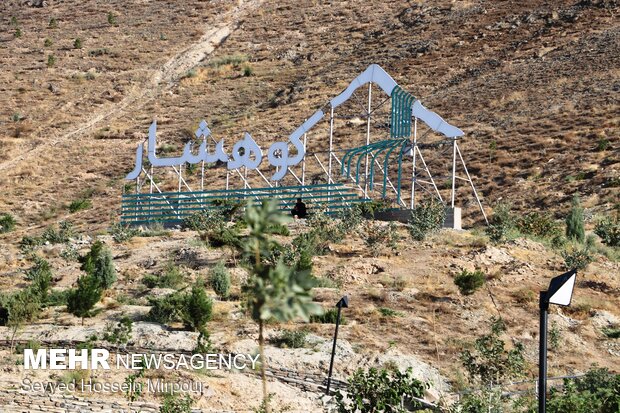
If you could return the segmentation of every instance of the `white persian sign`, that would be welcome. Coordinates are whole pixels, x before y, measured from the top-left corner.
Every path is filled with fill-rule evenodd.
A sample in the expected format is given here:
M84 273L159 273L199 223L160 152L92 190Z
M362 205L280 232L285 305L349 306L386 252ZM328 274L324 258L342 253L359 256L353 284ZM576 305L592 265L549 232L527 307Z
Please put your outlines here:
M258 168L263 158L263 153L260 147L254 140L249 133L245 133L244 138L233 145L232 152L230 156L225 153L223 139L218 142L213 153L208 153L206 139L211 133L204 119L195 133L196 137L203 137L203 141L194 154L192 141L186 144L182 155L178 157L159 158L156 154L156 139L157 125L155 121L150 125L147 146L148 160L154 167L177 166L185 164L196 164L201 162L212 163L219 161L226 163L228 169L237 169L243 167L253 170ZM289 156L289 142L277 142L272 144L267 152L267 158L270 164L278 169L270 179L277 181L285 176L289 167L299 164L305 156L305 149L301 139L304 133L317 123L324 115L322 111L317 111L313 116L294 132L290 135L289 140L295 148L297 153L293 156ZM127 175L125 179L130 180L136 179L141 174L144 148L144 143L137 146L135 166L134 170Z

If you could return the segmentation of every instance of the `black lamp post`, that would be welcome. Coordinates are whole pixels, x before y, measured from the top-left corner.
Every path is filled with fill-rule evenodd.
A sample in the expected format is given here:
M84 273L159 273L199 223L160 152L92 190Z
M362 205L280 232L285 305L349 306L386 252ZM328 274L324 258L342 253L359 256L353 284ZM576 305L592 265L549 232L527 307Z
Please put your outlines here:
M348 308L348 296L343 296L336 305L337 309L338 307L337 315L335 331L332 350L330 363L328 376L326 388L326 395L329 395L333 366L334 358L335 354L338 330L341 318L341 308Z
M576 276L576 270L572 270L552 279L547 291L540 291L539 306L540 310L539 363L538 396L539 413L546 413L547 368L547 334L548 314L549 304L554 304L562 306L566 306L570 305L574 288Z

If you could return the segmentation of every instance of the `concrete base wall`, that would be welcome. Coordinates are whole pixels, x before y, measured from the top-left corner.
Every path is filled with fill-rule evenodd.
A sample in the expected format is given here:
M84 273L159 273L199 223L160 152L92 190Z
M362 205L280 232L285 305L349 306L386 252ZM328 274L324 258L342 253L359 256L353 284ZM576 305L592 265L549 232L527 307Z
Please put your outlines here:
M460 230L462 229L461 218L461 208L455 207L456 208L447 207L446 210L446 216L444 224L444 228L448 228L453 229Z
M412 210L408 209L391 209L389 210L374 212L374 219L384 221L395 221L403 223L407 223L410 219ZM462 229L461 222L461 208L456 207L454 208L449 207L445 209L446 215L443 227L446 228L461 230Z

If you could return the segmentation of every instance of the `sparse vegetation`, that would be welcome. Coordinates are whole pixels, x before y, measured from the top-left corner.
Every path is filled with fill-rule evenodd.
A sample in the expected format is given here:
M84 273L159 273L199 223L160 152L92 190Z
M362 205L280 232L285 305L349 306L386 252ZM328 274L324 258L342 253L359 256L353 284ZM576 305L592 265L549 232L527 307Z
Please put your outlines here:
M58 23L56 18L52 17L49 19L48 28L49 29L54 29L58 28Z
M122 243L131 240L135 236L139 235L140 231L129 226L124 226L120 223L116 223L112 225L108 232L112 237L114 241L118 243Z
M583 209L581 206L580 201L578 196L575 196L572 201L570 212L566 218L566 236L569 240L573 240L578 242L583 243L585 239L585 234L583 213Z
M414 240L422 241L429 235L441 229L445 219L445 207L433 198L429 200L426 199L417 205L412 212L408 228L411 235Z
M229 65L237 66L247 61L248 59L247 55L237 54L232 55L228 55L220 57L221 58L212 59L208 66L218 68L222 66Z
M517 220L517 228L520 233L540 238L552 238L560 233L560 231L557 225L551 216L547 214L535 212L530 212Z
M454 278L454 281L462 295L471 295L478 289L484 285L486 278L485 274L480 270L476 270L472 272L465 269L463 269L461 273Z
M44 41L44 47L51 47L53 44L52 40L48 38L47 37Z
M294 331L292 330L282 330L278 336L272 340L277 346L285 348L301 348L306 346L307 331L303 330Z
M69 211L73 213L90 208L92 206L92 202L88 199L77 199L73 201L72 201L68 207Z
M614 220L608 217L598 220L594 230L595 234L599 236L604 244L611 247L620 247L620 220L617 218Z
M393 251L397 251L397 243L400 238L398 234L396 225L393 221L386 224L373 221L369 221L360 232L365 244L370 249L372 256L378 256L385 247L389 247Z
M230 288L231 284L230 275L223 262L219 261L209 272L209 281L211 286L214 291L220 298L224 300L228 298L230 294Z
M387 307L380 307L378 310L381 315L385 317L399 317L403 315L403 314L398 311L395 310Z
M174 289L180 286L184 281L184 275L174 263L168 262L159 275L145 275L142 281L144 285L149 288L170 288Z
M14 218L11 214L7 213L3 213L1 214L0 215L0 234L5 233L7 233L14 230L15 228L16 222Z
M73 45L74 49L81 49L83 45L82 40L80 38L76 38L74 41Z
M326 310L321 314L314 315L310 317L310 323L332 324L336 324L338 311L337 308L331 308ZM341 313L341 319L340 324L346 324L345 316Z
M489 224L485 230L491 241L495 243L501 243L506 241L514 227L514 219L511 213L511 205L506 203L500 203L495 206L493 215L491 216Z
M411 368L404 372L382 369L371 368L366 371L359 369L348 379L348 398L341 392L337 392L335 396L336 405L339 413L372 412L397 413L404 413L411 410L403 406L403 401L407 401L410 408L421 407L420 403L413 400L412 397L422 398L425 390L429 386L414 378Z
M100 285L103 290L110 288L116 280L116 272L113 261L111 251L100 241L96 241L91 247L90 251L82 258L80 260L82 264L81 269L96 280Z
M590 263L594 261L594 258L591 253L589 248L587 246L583 247L573 244L568 248L560 253L563 258L565 263L565 268L568 270L574 269L581 270L585 269Z
M163 404L160 406L159 413L191 413L192 400L190 396L186 394L185 395L175 394L174 393L165 396Z
M56 62L56 58L53 54L49 54L47 58L47 67L51 68L51 67L55 66Z
M112 12L108 12L107 15L107 20L108 24L115 26L117 25L117 21L116 17Z
M118 346L122 346L126 345L131 337L133 326L133 320L124 314L118 321L115 325L108 323L104 332L103 339L104 340L110 343Z

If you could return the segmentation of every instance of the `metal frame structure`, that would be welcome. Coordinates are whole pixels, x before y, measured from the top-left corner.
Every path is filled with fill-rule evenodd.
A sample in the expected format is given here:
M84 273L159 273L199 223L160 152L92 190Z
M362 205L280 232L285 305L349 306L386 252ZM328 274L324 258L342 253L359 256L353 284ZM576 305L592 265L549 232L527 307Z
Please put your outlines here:
M352 81L346 89L316 112L291 134L288 142L275 142L267 152L267 160L276 169L271 178L261 169L263 153L247 132L243 140L234 144L231 155L225 153L223 139L217 142L204 120L194 134L202 142L196 154L193 153L192 144L188 142L181 158L157 158L155 154L155 121L149 130L149 140L139 145L136 154L136 166L126 179L135 180L137 194L123 194L123 222L141 221L145 211L164 206L173 210L178 207L179 196L201 200L200 205L209 206L208 198L217 192L222 198L241 199L263 199L266 195L280 200L283 208L292 195L291 188L296 191L295 195L314 205L324 204L328 212L355 202L364 202L376 197L386 199L393 195L393 203L399 208L415 208L421 192L431 196L447 206L423 153L430 147L437 158L447 146L451 148L451 183L450 206L454 208L458 180L468 182L486 222L487 218L457 142L464 135L461 130L447 123L438 115L422 106L419 100L406 92L378 65L370 65L365 71ZM344 147L336 143L337 120L347 119L337 115L336 110L355 95L366 84L368 102L358 102L364 111L356 117L365 119L365 134L362 146ZM376 112L391 100L389 135L373 139L371 126ZM177 177L176 194L162 190L155 179L153 166L171 167ZM205 187L205 176L213 170L206 165L215 162L226 168L224 189ZM183 173L184 165L200 163L199 190L195 192ZM373 86L377 86L388 96L373 106ZM142 164L144 147L147 143L150 169ZM442 137L438 143L423 143L431 133ZM327 133L316 125L327 116ZM410 181L403 173L411 157ZM457 163L461 165L466 177L457 176ZM319 191L325 183L332 189L326 194ZM287 148L292 143L297 153L291 156ZM209 152L210 143L215 144L215 153ZM377 173L382 174L382 179L375 183ZM309 184L307 174L315 172ZM427 127L419 135L421 123ZM142 192L148 182L148 195ZM357 199L351 197L351 193L358 193ZM327 149L321 146L327 140Z

